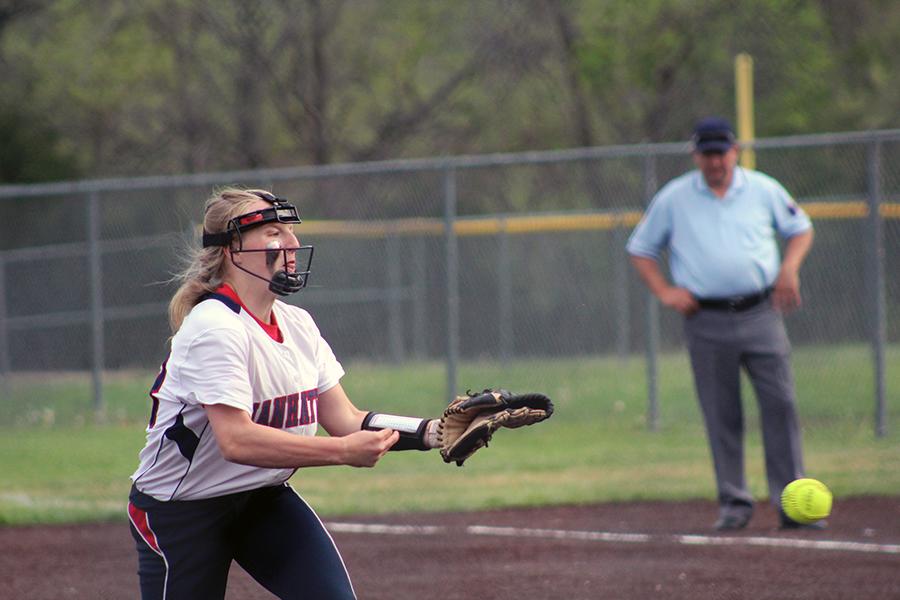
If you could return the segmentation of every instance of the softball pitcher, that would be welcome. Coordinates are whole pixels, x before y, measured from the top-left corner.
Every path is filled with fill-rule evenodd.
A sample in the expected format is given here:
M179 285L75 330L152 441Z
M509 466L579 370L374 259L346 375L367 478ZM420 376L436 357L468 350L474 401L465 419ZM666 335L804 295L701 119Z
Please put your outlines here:
M344 371L308 312L275 299L303 289L308 279L313 247L299 245L292 228L301 221L292 205L264 190L225 189L206 201L203 246L181 277L182 284L170 302L171 350L151 390L152 408L146 441L135 473L127 511L138 554L140 586L143 600L223 598L230 566L233 559L263 586L280 598L348 599L356 597L341 556L319 518L287 482L297 468L325 465L374 466L389 449L429 449L440 444L440 421L366 413L353 406L339 383ZM314 436L320 423L330 436Z

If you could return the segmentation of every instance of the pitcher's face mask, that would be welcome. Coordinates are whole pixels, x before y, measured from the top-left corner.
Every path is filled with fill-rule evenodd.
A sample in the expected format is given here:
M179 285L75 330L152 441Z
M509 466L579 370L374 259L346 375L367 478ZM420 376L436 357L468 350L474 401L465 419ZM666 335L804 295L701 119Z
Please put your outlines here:
M230 247L232 264L239 269L257 278L268 282L270 291L281 296L287 296L298 291L306 286L310 272L313 249L311 245L284 247L278 242L270 242L266 248L254 249L243 249L242 233L269 223L275 222L292 225L302 223L295 207L284 199L267 192L253 191L252 193L272 206L240 215L229 220L225 231L214 233L204 231L202 243L203 248L217 246ZM263 277L241 266L234 261L234 254L260 252L265 253L266 265L270 272L270 278ZM288 270L292 262L293 268ZM294 261L289 260L293 255Z

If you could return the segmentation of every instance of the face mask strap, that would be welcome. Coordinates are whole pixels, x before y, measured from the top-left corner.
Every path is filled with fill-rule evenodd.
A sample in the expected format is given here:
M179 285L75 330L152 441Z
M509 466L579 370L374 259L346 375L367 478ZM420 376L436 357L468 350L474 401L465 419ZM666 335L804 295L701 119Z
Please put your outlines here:
M225 231L215 233L203 232L202 247L225 246L230 246L236 237L238 242L238 249L242 249L242 232L273 222L288 224L298 224L302 223L296 208L284 199L273 195L267 192L252 192L261 199L269 203L273 206L240 215L229 220Z

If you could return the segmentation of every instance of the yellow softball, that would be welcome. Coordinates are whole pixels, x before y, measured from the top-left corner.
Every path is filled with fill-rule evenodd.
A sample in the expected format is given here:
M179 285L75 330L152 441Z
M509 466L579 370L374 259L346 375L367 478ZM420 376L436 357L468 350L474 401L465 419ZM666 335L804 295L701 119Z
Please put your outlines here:
M826 518L830 513L832 505L832 493L822 482L809 478L802 478L793 481L784 488L781 498L782 509L789 518L798 523L807 524Z

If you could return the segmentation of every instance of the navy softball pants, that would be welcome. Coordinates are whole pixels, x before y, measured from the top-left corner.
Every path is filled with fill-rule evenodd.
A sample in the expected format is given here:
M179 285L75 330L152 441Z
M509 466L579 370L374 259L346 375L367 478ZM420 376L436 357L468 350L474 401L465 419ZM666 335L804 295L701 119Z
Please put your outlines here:
M224 598L230 565L233 559L265 588L281 599L324 599L347 600L356 598L343 561L332 539L311 507L287 484L209 499L186 501L159 501L132 488L128 508L132 534L136 542L142 600L195 600Z

